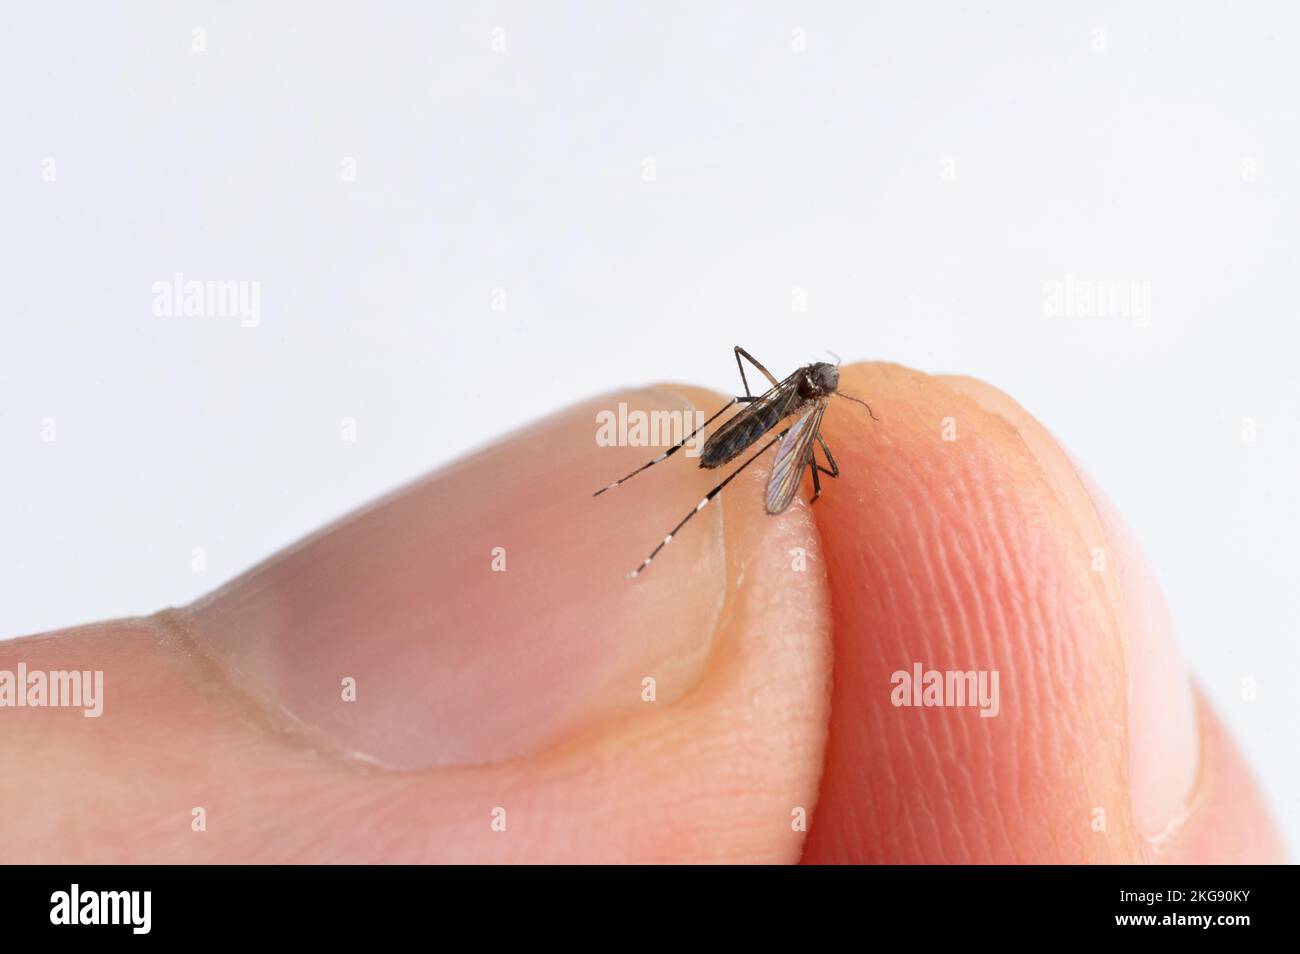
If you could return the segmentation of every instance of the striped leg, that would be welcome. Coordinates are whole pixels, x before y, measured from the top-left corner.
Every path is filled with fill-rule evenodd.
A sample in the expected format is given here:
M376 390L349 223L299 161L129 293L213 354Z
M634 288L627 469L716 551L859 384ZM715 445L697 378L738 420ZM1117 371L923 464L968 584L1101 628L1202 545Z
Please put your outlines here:
M685 525L688 521L706 506L732 480L759 457L784 437L789 428L787 428L769 441L758 451L710 491L698 503L667 535L651 552L639 566L628 574L629 578L634 578L646 570L657 555Z
M750 397L735 397L699 427L663 453L644 464L620 479L596 491L592 496L598 496L609 490L614 488L636 475L656 464L665 461L679 450L711 423L737 403L748 403L754 399Z

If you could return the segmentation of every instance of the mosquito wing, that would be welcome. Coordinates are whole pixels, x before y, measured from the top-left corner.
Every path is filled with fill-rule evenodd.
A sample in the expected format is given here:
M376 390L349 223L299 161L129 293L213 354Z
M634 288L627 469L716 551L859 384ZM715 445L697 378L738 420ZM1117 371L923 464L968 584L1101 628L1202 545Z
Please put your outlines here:
M700 467L714 468L727 464L794 412L802 400L798 392L798 383L794 374L745 406L744 409L727 420L708 440L701 451Z
M799 488L804 467L808 464L813 452L813 444L819 429L826 404L823 399L808 407L787 432L778 446L765 490L765 509L768 514L773 515L781 513L789 507Z

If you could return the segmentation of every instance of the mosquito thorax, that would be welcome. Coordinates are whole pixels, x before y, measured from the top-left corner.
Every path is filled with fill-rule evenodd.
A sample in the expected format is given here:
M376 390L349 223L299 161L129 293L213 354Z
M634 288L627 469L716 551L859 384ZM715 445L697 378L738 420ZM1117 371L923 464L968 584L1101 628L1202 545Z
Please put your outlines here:
M835 365L820 362L807 366L800 383L799 392L802 397L811 399L827 396L835 392L838 386L839 374Z

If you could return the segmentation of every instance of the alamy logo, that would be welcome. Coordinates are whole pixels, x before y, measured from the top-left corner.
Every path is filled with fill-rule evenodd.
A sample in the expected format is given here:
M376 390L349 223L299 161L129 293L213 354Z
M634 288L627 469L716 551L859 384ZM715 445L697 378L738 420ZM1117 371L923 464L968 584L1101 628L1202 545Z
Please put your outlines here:
M1131 319L1137 327L1149 325L1152 317L1152 297L1150 281L1128 280L1097 280L1078 278L1072 274L1067 274L1064 280L1050 280L1043 284L1043 314L1050 318L1070 318Z
M899 670L891 675L891 703L897 707L978 707L980 717L995 717L1000 710L998 670L954 671L925 670L920 662L915 662L911 671Z
M616 410L601 410L596 415L596 442L598 446L665 447L685 442L683 449L688 457L699 456L706 438L702 431L705 415L700 411L656 410L650 411L630 410L625 402L620 402Z
M130 925L134 934L149 934L151 927L151 891L82 891L75 882L69 891L56 891L51 896L50 922L55 925Z
M104 673L100 671L57 671L29 670L24 662L19 662L16 671L0 670L0 707L25 707L82 708L84 717L97 718L102 714Z
M160 280L152 284L153 300L152 312L159 317L238 318L242 327L256 327L260 322L261 285L259 281L235 280L208 280L186 279L183 273L176 272L170 280Z

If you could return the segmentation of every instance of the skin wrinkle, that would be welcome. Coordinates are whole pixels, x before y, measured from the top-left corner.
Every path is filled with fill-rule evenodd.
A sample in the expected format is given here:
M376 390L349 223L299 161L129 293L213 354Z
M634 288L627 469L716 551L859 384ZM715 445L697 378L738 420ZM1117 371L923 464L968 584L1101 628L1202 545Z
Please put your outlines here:
M944 590L936 575L936 564L942 561L943 548L941 540L946 528L940 519L937 526L923 527L921 514L915 506L909 506L909 516L912 521L912 529L918 533L918 538L934 541L933 548L927 548L923 565L930 592L943 594ZM941 628L940 643L945 652L937 652L937 647L931 647L930 664L925 668L965 668L954 664L945 667L944 662L954 662L949 654L957 648L961 626L954 627L950 614L946 609L935 614ZM959 726L954 733L952 714L948 709L934 714L930 721L939 724L949 752L964 751L970 747L958 743L967 735ZM943 763L943 749L935 736L939 733L929 733L926 737L932 740L932 754L936 765ZM953 802L960 801L961 794L956 785L949 785ZM972 788L965 796L972 799L978 796ZM959 763L954 763L964 775L963 768ZM955 827L958 820L954 817L952 821ZM932 510L928 516L937 517Z
M953 570L953 562L948 555L960 549L950 528L945 527L945 532L936 533L934 537L938 558L937 562L942 571L944 583L949 592L958 593L962 590L961 579L973 576L974 566L962 560L957 560L957 574ZM960 597L957 601L958 609L955 645L960 641L961 652L968 664L962 666L959 659L952 668L962 670L979 667L980 655L977 649L975 632L965 611L965 600ZM969 792L973 794L979 791L971 765L963 761L960 768ZM977 731L973 724L963 720L960 724L960 730L964 736L972 737ZM990 833L983 832L986 846L991 850Z
M999 592L1011 594L1011 615L1003 619L1003 628L998 631L1007 633L1013 641L1011 658L1028 660L1024 678L1018 679L1015 688L1025 692L1026 700L1023 710L1031 726L1043 703L1042 694L1036 678L1034 634L1044 632L1045 622L1041 617L1041 608L1045 605L1035 586L1039 577L1030 571L1029 566L1039 564L1024 555L1019 547L1010 550L1002 534L994 532L990 534L993 550L1001 556L1001 576L1004 582ZM1002 495L995 505L998 509L996 519L1006 526L1016 526L1012 513L1013 505ZM1041 733L1034 732L1031 738L1041 745ZM999 608L1004 607L1004 600L996 599Z
M1084 589L1092 593L1088 608L1101 611L1108 619L1109 631L1118 635L1124 644L1129 638L1120 622L1126 619L1122 588L1112 573L1087 573ZM1067 495L1086 502L1091 535L1100 540L1100 521L1090 496L1075 475L1073 492L1057 483L1058 474L1039 465L1036 469L1036 482L1046 485L1051 497L1062 510L1078 517L1079 508L1070 506ZM1091 565L1091 553L1085 532L1075 519L1065 524L1064 530L1072 539L1060 542L1065 555L1089 553L1089 559L1082 563L1078 558L1062 561L1068 566ZM1106 662L1124 672L1124 684L1131 687L1131 676L1126 653L1118 651L1111 641L1103 640L1095 648L1106 658ZM1014 426L999 415L995 418L1014 434L1018 451L1038 464L1037 456ZM1054 640L1058 658L1064 656L1063 663L1072 667L1079 665L1072 655L1079 649L1069 640ZM1121 733L1121 782L1127 786L1128 736L1126 731ZM1065 600L1054 600L1043 605L1055 606L1064 614ZM1129 700L1127 692L1122 702L1126 720ZM1048 526L1061 532L1061 522L1049 522Z
M887 760L894 783L894 789L908 792L919 793L923 807L927 809L921 820L911 811L902 811L914 843L923 844L925 840L917 826L919 821L927 825L936 841L941 841L939 828L936 822L941 807L931 801L930 791L919 776L922 765L908 735L905 731L899 734L907 757L904 767L907 777L898 776L892 760ZM910 602L919 607L923 605L923 600L909 573L901 581L906 587L883 587L890 598L896 593L899 597L910 597ZM888 534L884 541L890 543L899 556L898 565L905 564L896 537ZM883 644L875 643L881 646L881 671L888 671L895 660L884 659ZM908 619L899 608L883 618L889 620ZM927 652L932 650L923 634L920 649ZM897 723L883 727L885 733L897 728ZM895 798L897 805L904 805L904 799ZM936 755L932 741L927 737L931 744L931 754ZM882 572L875 576L883 576Z
M911 774L918 779L917 784L923 794L922 807L929 805L929 811L919 813L921 817L917 820L930 830L932 844L942 844L943 831L960 830L959 848L966 849L969 833L959 825L958 802L952 787L945 783L939 785L929 784L932 777L942 779L940 767L946 762L945 751L939 744L938 732L922 733L925 747L924 756L911 767ZM925 658L936 658L941 646L932 643L928 634L921 644ZM917 716L933 724L946 722L943 718L931 719L927 710L921 709ZM914 816L913 806L909 801L908 809ZM950 747L953 739L949 733L948 739ZM915 518L914 512L909 512L909 517ZM903 731L905 739L909 735Z
M1076 701L1089 697L1085 689L1076 690L1071 688L1083 674L1061 663L1056 647L1059 643L1073 641L1073 635L1053 639L1049 634L1069 634L1072 629L1066 616L1058 609L1055 614L1044 619L1039 629L1046 641L1036 651L1042 663L1035 667L1049 684L1057 687L1056 696L1067 713L1066 717L1059 720L1057 731L1039 734L1038 741L1047 764L1071 766L1088 764L1088 740L1077 727L1086 725L1086 714ZM1052 596L1037 600L1038 613L1044 607L1061 607ZM1058 851L1066 850L1071 840L1058 835L1056 842Z
M1068 634L1072 629L1064 618L1054 618L1056 605L1049 596L1042 595L1048 588L1048 581L1040 581L1040 592L1032 592L1024 602L1024 620L1020 630L1023 649L1018 649L1016 655L1025 660L1022 676L1017 681L1017 688L1028 685L1032 691L1032 700L1024 709L1026 723L1030 728L1029 744L1037 761L1038 775L1046 776L1046 765L1074 765L1074 753L1062 750L1068 738L1069 727L1077 720L1077 710L1070 706L1070 718L1057 720L1065 729L1067 737L1063 738L1059 731L1042 731L1040 714L1043 703L1039 687L1040 680L1048 686L1060 685L1052 675L1061 671L1051 663L1053 641L1047 633ZM1023 578L1025 570L1018 564L1017 573ZM1073 694L1065 693L1066 700L1073 699ZM1024 588L1030 589L1027 580Z
M937 840L939 833L936 818L942 807L930 801L930 788L924 785L920 773L924 764L918 757L908 733L904 732L900 734L908 757L904 764L907 779L895 777L896 787L919 793L926 810L921 821L933 829L933 835ZM890 620L918 618L927 607L912 575L908 574L903 577L906 584L906 596L913 609L895 613L883 618ZM912 812L904 809L904 814L915 837L920 841L921 833L916 829L917 820ZM922 539L916 532L916 516L911 502L907 501L907 519L912 520L913 538ZM929 645L926 635L922 634L920 643L916 648L926 655L932 655L933 647ZM939 759L939 753L935 747L933 738L927 734L925 740L931 759ZM882 671L887 671L897 664L897 660L883 659ZM882 738L898 729L897 723L885 726ZM885 541L895 543L896 552L901 553L896 544L897 537L888 534Z
M874 792L868 788L865 794L864 807L850 806L849 811L858 843L868 843L870 833L866 822L867 818L881 818L882 814L875 804ZM869 615L877 619L897 618L896 608L900 590L894 586L869 589L867 598L879 607L880 611ZM869 564L874 562L878 567L881 563L873 545L877 538L873 537L864 540L860 538L855 557L861 562ZM866 714L870 738L883 738L888 727L878 724L870 725L879 721L876 711L868 707ZM880 671L886 671L888 662L884 657L884 640L874 639L866 643L878 662ZM899 783L892 762L884 766L884 785L896 788ZM885 837L894 840L894 824L884 824ZM845 610L834 610L834 618L840 619ZM869 576L880 579L883 574L879 569ZM869 663L871 656L864 656L863 663ZM867 753L854 754L865 760Z
M953 548L966 572L964 578L968 585L968 591L962 602L967 598L975 602L976 616L981 632L990 632L992 623L988 603L997 601L986 601L980 587L973 581L978 560L962 546L960 535L954 535ZM997 790L997 778L990 759L981 760L982 775L986 783L986 790ZM995 800L995 808L1005 844L1011 843L1009 824L1000 800ZM1017 784L1024 774L1023 754L1017 746L1015 753L1015 768L1012 777ZM975 648L972 637L970 649L974 659ZM953 577L953 586L957 589L959 577ZM1021 785L1015 784L1014 790L1019 791ZM989 668L997 668L992 665L993 660L989 660ZM992 857L994 852L990 851L985 857Z
M922 526L922 513L914 506L909 506L909 515L914 530L919 534L918 538L933 541L932 548L927 548L923 565L930 593L944 593L936 576L936 563L942 560L942 536L946 529L940 519L937 526ZM960 627L955 630L949 612L941 610L934 614L942 629L941 644L951 652L958 643L957 631ZM949 751L957 751L956 740L953 735L950 719L942 718L937 720L940 724ZM949 655L945 652L931 657L927 668L939 667ZM932 511L928 511L929 516L936 516Z
M981 668L976 665L982 655L988 656L987 649L982 653L976 645L976 634L971 631L969 622L962 611L962 616L966 651L970 661L970 667L956 667L960 668ZM966 559L963 553L963 559L958 560L959 569L965 569L965 576L971 594L979 594L982 589L975 580L980 563L979 559ZM953 560L948 559L948 548L943 546L944 536L939 534L940 555L945 565L945 580L949 582L950 591L959 591L958 576L954 576L950 564ZM1000 798L994 798L993 807L1004 838L1004 844L1013 844ZM995 845L993 845L992 832L985 831L985 845L988 849L982 857L989 858L996 857ZM967 506L974 512L978 512L978 486L967 494ZM991 760L984 758L985 773L995 784L989 786L989 790L997 790L996 780L992 771ZM974 778L967 770L966 775L970 778L971 792L979 792L974 783ZM1018 756L1020 747L1013 744L1009 749ZM959 609L965 607L965 599L958 598L957 602ZM954 542L953 551L961 551L961 544ZM993 660L989 659L987 668L998 668L993 665ZM976 597L979 601L979 606L983 609L983 598ZM956 499L957 507L962 506L962 499ZM1002 620L1003 632L1009 632ZM982 632L993 632L985 627ZM980 824L982 831L987 828Z
M1008 591L1018 596L1019 621L1008 631L1015 634L1020 645L1012 657L1028 660L1022 677L1016 680L1016 688L1027 688L1029 700L1024 708L1024 714L1029 731L1030 749L1025 755L1037 761L1032 763L1038 776L1046 775L1043 767L1064 756L1059 750L1060 741L1054 733L1039 731L1039 717L1043 703L1038 685L1041 668L1035 661L1045 659L1044 646L1050 654L1051 640L1043 639L1043 633L1067 631L1063 625L1054 625L1042 615L1044 607L1058 607L1051 597L1043 595L1048 585L1043 580L1036 590L1031 582L1034 578L1026 565L1042 565L1044 560L1021 555L1021 551L1008 552L998 535L993 535L1004 555L1007 567ZM1015 526L1005 497L999 518L1004 525ZM1021 754L1017 746L1016 755Z

